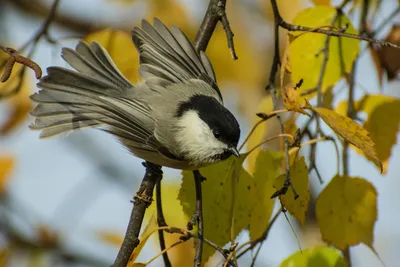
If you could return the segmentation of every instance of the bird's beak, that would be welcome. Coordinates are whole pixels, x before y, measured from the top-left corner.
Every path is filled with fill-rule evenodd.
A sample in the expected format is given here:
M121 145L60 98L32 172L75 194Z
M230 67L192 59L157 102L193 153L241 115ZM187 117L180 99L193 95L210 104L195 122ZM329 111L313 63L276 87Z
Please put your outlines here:
M240 154L236 147L230 147L230 150L232 154L238 158L240 157Z

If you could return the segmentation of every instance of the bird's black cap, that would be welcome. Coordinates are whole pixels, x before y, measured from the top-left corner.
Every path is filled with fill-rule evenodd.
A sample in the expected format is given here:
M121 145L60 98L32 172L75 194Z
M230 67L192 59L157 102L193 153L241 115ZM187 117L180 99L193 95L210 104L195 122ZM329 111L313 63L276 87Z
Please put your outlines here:
M214 98L209 96L201 95L194 95L187 101L180 104L177 111L176 116L179 117L183 115L185 111L194 110L198 112L199 116L210 128L214 133L217 138L228 145L232 147L236 147L238 143L240 136L240 128L238 123L232 113L221 104Z

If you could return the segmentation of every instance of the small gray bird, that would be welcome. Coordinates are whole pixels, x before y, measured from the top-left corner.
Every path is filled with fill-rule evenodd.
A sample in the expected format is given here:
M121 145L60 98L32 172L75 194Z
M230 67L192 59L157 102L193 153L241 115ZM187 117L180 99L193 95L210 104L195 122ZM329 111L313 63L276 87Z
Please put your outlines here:
M46 138L88 127L99 128L115 136L136 156L152 163L173 168L191 170L223 160L232 155L240 156L236 148L240 135L239 124L231 112L224 107L221 93L217 85L214 70L204 51L197 52L185 34L177 27L167 28L159 19L154 19L154 26L144 20L141 28L135 27L132 33L133 42L140 55L139 73L144 82L134 87L120 72L105 49L99 44L95 42L88 44L80 41L75 50L68 48L62 48L62 57L75 71L59 67L48 67L46 76L41 79L37 85L41 90L30 97L38 104L31 113L36 119L30 127L35 130L41 130L40 137Z

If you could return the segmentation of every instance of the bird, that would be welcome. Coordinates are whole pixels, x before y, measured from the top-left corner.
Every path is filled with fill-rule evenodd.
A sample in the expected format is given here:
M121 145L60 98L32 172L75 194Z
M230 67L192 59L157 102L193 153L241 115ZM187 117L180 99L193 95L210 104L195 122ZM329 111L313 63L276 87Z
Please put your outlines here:
M35 118L29 128L40 131L40 139L48 138L86 128L96 128L114 135L134 156L157 165L184 170L195 170L221 161L233 156L240 157L237 147L240 136L240 126L234 115L225 107L213 67L205 52L197 51L189 39L182 30L175 26L169 28L155 17L153 24L143 19L140 27L136 26L132 31L133 44L139 54L139 74L142 79L135 86L120 72L105 48L95 41L90 43L79 41L75 49L63 48L61 55L72 69L55 66L48 67L46 76L42 77L37 84L39 91L30 96L31 100L37 104L30 114Z

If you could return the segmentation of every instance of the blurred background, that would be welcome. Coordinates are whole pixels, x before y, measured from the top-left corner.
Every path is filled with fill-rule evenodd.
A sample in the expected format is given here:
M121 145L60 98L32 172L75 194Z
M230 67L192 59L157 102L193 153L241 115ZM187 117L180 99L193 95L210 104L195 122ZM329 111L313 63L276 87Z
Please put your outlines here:
M28 130L31 119L28 114L33 105L27 97L37 90L33 73L29 69L24 75L19 92L0 101L0 266L109 266L116 255L128 222L132 206L130 202L145 172L140 160L132 156L111 136L96 130L88 130L48 140L39 140L39 133ZM255 112L273 107L260 106L267 95L265 90L273 54L273 19L268 0L228 0L227 13L235 35L234 39L239 60L233 61L228 50L224 31L219 24L206 52L214 65L219 83L227 105L239 119L244 138L256 120ZM205 0L61 0L54 20L49 29L50 42L42 37L31 56L43 69L51 65L66 66L59 56L62 46L74 47L79 38L107 38L103 30L109 28L128 32L144 18L158 17L168 25L176 24L193 39L209 3ZM378 191L378 220L375 226L375 249L386 266L399 266L396 252L400 251L400 216L397 205L400 201L400 163L400 146L394 146L386 175L381 175L375 166L352 150L350 156L350 175L366 178L376 186ZM50 12L53 0L0 0L0 45L18 49L35 35ZM299 249L295 236L284 217L280 216L262 249L256 266L278 266L281 261ZM399 81L384 79L381 85L370 53L363 53L357 78L358 97L365 91L400 96ZM187 221L182 212L177 197L181 179L180 171L164 169L164 206L167 222L171 225L185 225ZM311 172L312 202L336 171L336 155L331 145L322 143L317 148L318 168L325 183L321 185ZM297 225L295 220L290 219L303 249L322 243L313 210L309 210L305 226ZM136 80L137 62L133 45L123 43L131 38L120 37L113 45L126 66L132 73L132 80ZM380 261L368 247L360 245L351 249L354 267L382 266ZM290 22L299 11L313 4L307 0L279 0L281 15ZM175 266L190 266L193 258L192 242L172 249L170 257ZM399 4L397 0L382 0L377 14L373 26L383 21ZM157 237L148 242L138 259L146 261L159 252ZM377 38L385 39L391 31L394 22L400 22L398 15L378 33ZM275 135L280 130L274 121L266 123L266 135ZM4 95L14 87L16 82L11 80L0 86L0 94ZM240 266L248 266L251 260L250 255L239 260ZM217 266L221 259L215 256L208 266ZM161 258L153 262L150 266L162 266ZM245 240L249 236L244 231L238 240ZM279 147L279 143L269 143L268 148ZM154 207L147 212L149 219ZM7 56L0 53L1 61ZM282 45L286 37L282 34ZM340 102L340 95L334 102Z

